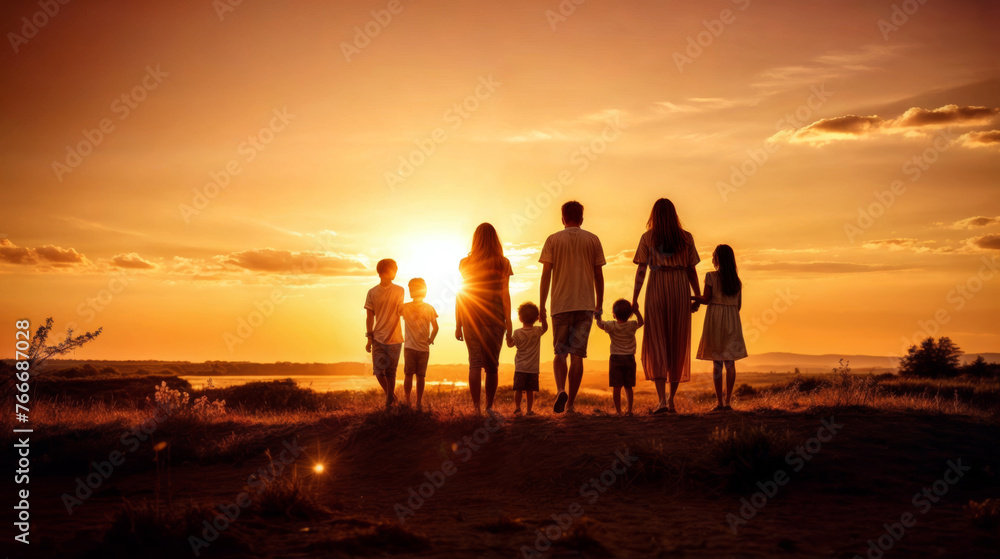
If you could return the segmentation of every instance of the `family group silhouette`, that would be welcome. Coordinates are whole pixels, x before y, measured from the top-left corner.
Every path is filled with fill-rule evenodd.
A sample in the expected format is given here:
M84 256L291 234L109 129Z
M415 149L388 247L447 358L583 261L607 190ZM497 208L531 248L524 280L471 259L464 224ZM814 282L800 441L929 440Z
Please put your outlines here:
M676 413L674 402L679 384L690 380L692 325L691 315L703 305L708 306L696 358L713 361L713 377L718 403L714 411L730 410L735 376L735 361L747 357L739 314L742 301L742 285L731 246L718 244L713 253L714 270L705 275L703 291L695 267L701 261L691 233L683 229L673 202L663 197L654 204L633 260L637 267L631 301L622 297L612 304L612 320L603 320L605 292L603 268L607 264L599 237L582 228L584 208L577 200L564 203L561 209L563 229L547 237L538 260L542 265L538 305L526 301L516 309L521 328L514 329L509 284L513 272L495 228L487 222L478 226L473 235L470 253L458 263L464 285L456 300L456 339L465 343L468 351L470 396L478 413L485 385L485 409L491 414L498 384L499 356L503 344L516 348L514 380L516 413L521 414L522 395L527 395L527 414L533 414L534 393L538 391L541 336L551 328L554 354L553 371L558 392L553 408L556 413L575 413L575 401L581 385L591 328L595 324L610 337L609 381L617 414L632 415L634 387L636 382L636 333L642 328L641 360L645 377L655 384L658 401L651 414ZM420 277L408 283L412 302L404 303L404 288L393 283L398 267L392 259L383 259L376 265L380 281L366 296L368 352L372 353L373 373L385 393L387 409L396 402L395 382L400 354L404 357L404 389L408 403L416 380L416 406L420 410L430 348L439 331L436 310L424 300L428 288ZM646 286L643 312L639 312L639 295ZM621 406L621 391L626 393L626 407Z

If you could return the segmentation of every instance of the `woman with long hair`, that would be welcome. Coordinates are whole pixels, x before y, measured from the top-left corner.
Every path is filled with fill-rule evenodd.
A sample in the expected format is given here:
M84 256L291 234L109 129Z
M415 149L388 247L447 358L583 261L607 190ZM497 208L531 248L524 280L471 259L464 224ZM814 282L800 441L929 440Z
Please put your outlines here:
M691 313L697 311L698 303L691 300L691 293L700 298L700 287L695 268L700 259L691 234L683 229L673 203L662 197L654 205L647 223L647 231L641 236L634 260L637 267L632 305L636 309L648 268L650 278L645 299L645 320L641 358L646 379L655 382L659 402L653 413L675 413L674 399L679 383L690 381L691 335ZM670 386L669 399L665 391L668 381Z
M466 342L469 358L469 385L474 407L479 413L482 373L486 374L486 409L491 412L498 383L499 354L505 335L512 334L511 306L509 290L509 280L512 270L509 260L504 257L502 245L494 227L488 223L482 223L475 230L469 255L461 260L459 267L463 280L463 287L456 300L456 339Z

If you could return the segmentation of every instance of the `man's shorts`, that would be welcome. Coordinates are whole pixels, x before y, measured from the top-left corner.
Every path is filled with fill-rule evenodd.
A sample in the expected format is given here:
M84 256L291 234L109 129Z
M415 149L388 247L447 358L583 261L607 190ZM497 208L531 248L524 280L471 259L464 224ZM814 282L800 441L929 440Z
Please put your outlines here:
M609 387L634 387L636 383L636 363L634 355L619 355L611 354L609 362Z
M593 322L594 311L570 311L552 315L553 342L556 355L572 354L586 359L589 336Z
M539 373L527 373L515 372L513 382L513 390L518 391L539 391Z
M385 344L372 340L372 353L373 375L377 377L382 377L395 378L400 354L402 347L402 343L392 344Z
M404 351L404 373L406 376L415 375L419 377L425 377L427 369L429 356L429 351L420 351L413 349L406 348Z

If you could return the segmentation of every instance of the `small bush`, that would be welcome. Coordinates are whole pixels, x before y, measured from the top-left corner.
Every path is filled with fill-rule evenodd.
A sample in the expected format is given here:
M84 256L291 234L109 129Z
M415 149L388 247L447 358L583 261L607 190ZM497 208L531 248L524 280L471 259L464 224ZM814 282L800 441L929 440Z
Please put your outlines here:
M392 554L403 553L411 554L429 551L432 547L430 541L425 537L411 532L399 524L386 522L368 523L367 527L360 528L354 534L347 537L335 539L331 538L309 544L309 551L323 553L338 553L350 555L370 557L388 553Z
M739 385L735 388L734 393L737 397L744 398L748 398L753 397L757 395L757 390L750 385L745 383Z
M174 557L189 556L192 552L189 537L201 538L206 520L210 525L221 512L195 504L179 504L167 505L145 501L136 504L126 501L112 521L112 525L105 533L102 548L113 556L135 557L140 555L158 557ZM251 548L239 537L239 532L231 526L212 542L209 552L248 552Z
M1000 499L987 499L981 502L970 501L965 507L965 514L977 527L991 532L996 535L1000 535Z
M737 492L752 488L757 481L771 478L776 470L784 466L783 458L794 446L791 436L786 432L774 432L763 424L746 426L718 428L709 436L704 456L709 461L709 467L721 472L726 478L725 489Z

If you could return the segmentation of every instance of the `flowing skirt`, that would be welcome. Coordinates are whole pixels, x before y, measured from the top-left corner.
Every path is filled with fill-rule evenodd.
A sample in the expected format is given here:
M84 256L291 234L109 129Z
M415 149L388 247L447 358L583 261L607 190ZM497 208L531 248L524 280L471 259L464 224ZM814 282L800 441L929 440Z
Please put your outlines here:
M691 292L686 270L682 268L669 268L664 270L650 270L645 302L645 323L643 328L642 361L646 380L668 379L670 383L690 381L691 339Z
M739 313L737 306L729 305L709 304L706 313L701 340L697 354L697 358L701 360L722 361L744 359L747 355Z

